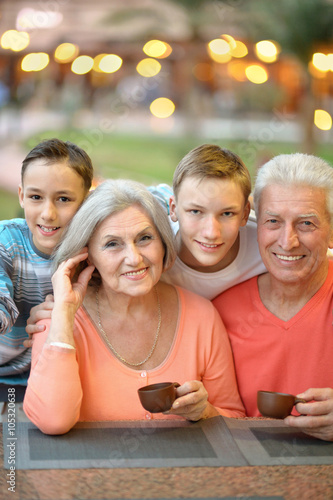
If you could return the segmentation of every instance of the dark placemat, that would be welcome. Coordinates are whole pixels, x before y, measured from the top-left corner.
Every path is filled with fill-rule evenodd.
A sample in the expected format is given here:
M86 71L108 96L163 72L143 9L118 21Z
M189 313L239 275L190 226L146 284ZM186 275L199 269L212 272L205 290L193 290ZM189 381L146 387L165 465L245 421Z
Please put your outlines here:
M110 422L78 423L69 433L59 436L51 436L41 433L33 424L26 422L18 422L16 426L16 437L10 436L4 427L4 460L5 468L9 468L14 449L16 469L38 469L87 468L146 467L220 466L235 466L248 465L221 416L215 418L193 423L176 420L141 422Z
M239 448L250 465L310 465L333 464L333 442L324 441L314 438L287 426L280 420L260 419L256 420L248 419L244 420L240 419L224 419Z
M42 433L32 424L27 422L17 422L14 436L4 423L3 430L4 454L4 465L8 470L12 465L19 469L61 469L102 468L161 467L210 466L212 467L258 465L310 465L333 464L333 443L319 440L287 427L279 420L230 419L221 417L215 417L195 423L177 420L135 421L78 423L69 433L59 436L49 436Z

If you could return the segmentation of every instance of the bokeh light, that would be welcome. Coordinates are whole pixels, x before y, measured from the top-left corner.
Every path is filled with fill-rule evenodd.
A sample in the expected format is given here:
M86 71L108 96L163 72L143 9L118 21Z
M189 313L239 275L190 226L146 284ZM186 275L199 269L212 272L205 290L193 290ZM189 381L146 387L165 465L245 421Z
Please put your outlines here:
M232 36L227 34L224 34L220 36L225 39L228 43L230 47L230 49L235 49L237 46L236 41Z
M155 58L165 58L169 56L172 52L172 50L171 46L167 43L159 40L150 40L145 44L143 48L143 52L150 57Z
M161 68L161 64L156 60L151 58L147 58L142 60L137 64L136 69L138 73L142 76L147 77L152 77L156 75L160 72Z
M225 40L221 39L215 39L210 41L207 45L208 54L212 60L218 63L226 63L230 61L231 60L230 49L229 43Z
M328 62L329 70L333 72L333 55L332 53L328 53L330 54L327 54L327 58Z
M55 50L54 54L54 58L57 62L62 63L66 63L71 62L78 56L79 50L78 46L74 44L70 43L61 43Z
M242 58L246 56L248 54L248 50L246 45L242 42L238 40L235 40L236 47L231 47L230 53L232 57L238 58Z
M162 97L156 99L151 103L150 108L152 115L158 118L166 118L170 116L174 113L175 109L175 105L171 100L167 98Z
M221 35L224 39L221 38L212 40L208 43L207 47L208 53L211 59L218 63L226 63L230 61L232 57L239 57L237 58L245 57L248 53L246 45L242 42L235 40L232 36L225 34Z
M330 60L327 56L326 54L317 52L318 53L314 53L312 59L312 63L315 68L320 71L325 72L329 71L331 69L330 64Z
M331 129L332 127L332 118L330 114L324 110L320 109L316 109L314 115L314 123L316 126L318 128L326 131Z
M268 79L268 74L266 70L266 69L259 65L253 64L254 65L249 65L245 70L246 77L247 77L250 82L257 84L261 84L267 81Z
M121 57L115 54L107 54L102 57L99 62L99 68L102 72L107 73L113 73L117 71L121 68L123 61Z
M40 71L44 69L49 63L49 58L48 54L41 52L39 53L31 53L26 55L22 60L21 65L21 69L26 72Z
M16 52L23 50L29 45L30 41L30 37L28 33L24 31L9 30L4 32L1 38L0 44L3 49L9 49Z
M277 43L269 40L263 40L255 44L255 50L258 58L262 61L267 63L271 63L276 61L278 57L279 51L280 53L280 48Z
M92 57L85 55L83 55L78 57L72 62L71 69L73 73L77 74L82 75L87 73L92 69L94 62Z
M230 53L230 48L229 44L226 40L220 39L214 39L209 42L208 45L209 52L214 54L221 55L225 55Z
M230 61L231 59L231 53L223 54L210 53L210 56L213 61L217 63L226 63Z
M99 66L100 62L101 61L103 57L107 55L106 53L101 53L97 55L96 55L93 60L94 60L93 67L92 69L96 72L99 73L103 73Z

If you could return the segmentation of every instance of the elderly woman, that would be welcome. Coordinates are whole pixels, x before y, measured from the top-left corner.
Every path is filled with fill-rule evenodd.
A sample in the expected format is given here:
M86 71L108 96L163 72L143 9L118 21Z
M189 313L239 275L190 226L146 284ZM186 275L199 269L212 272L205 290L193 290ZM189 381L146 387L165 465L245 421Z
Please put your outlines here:
M46 326L45 331L35 336L32 353L32 367L24 402L24 410L31 421L47 434L61 434L67 432L79 421L161 418L185 418L193 421L218 415L233 417L244 417L244 410L238 393L231 351L226 332L217 312L209 301L183 289L160 282L161 274L172 265L175 257L172 232L165 211L143 185L130 181L104 181L88 198L74 217L55 256L55 272L53 277L54 303L51 319L42 321ZM137 393L137 389L147 384L176 380L181 385L177 389L177 398L168 414L150 414L142 408Z

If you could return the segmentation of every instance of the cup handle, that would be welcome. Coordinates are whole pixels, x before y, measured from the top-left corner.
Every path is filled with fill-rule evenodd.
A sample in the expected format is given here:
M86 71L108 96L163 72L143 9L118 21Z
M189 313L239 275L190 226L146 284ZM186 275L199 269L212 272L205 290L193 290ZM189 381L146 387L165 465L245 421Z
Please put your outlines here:
M306 403L307 401L303 399L299 398L295 398L294 406L295 405L298 403Z
M177 397L177 393L176 391L177 387L180 387L180 384L178 382L174 382L173 384L174 388L175 398L176 400L178 396Z

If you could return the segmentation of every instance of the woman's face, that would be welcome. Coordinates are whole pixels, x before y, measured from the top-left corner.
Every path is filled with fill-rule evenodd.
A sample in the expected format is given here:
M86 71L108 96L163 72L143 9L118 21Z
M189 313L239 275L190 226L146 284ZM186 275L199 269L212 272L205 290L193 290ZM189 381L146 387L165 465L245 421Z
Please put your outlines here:
M134 205L124 210L109 216L98 226L89 244L89 259L99 272L102 280L103 287L109 291L135 297L147 294L159 280L163 270L164 248L160 236L153 223L147 215L143 208L138 205Z

